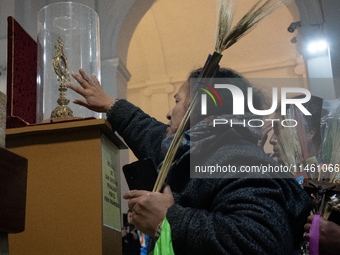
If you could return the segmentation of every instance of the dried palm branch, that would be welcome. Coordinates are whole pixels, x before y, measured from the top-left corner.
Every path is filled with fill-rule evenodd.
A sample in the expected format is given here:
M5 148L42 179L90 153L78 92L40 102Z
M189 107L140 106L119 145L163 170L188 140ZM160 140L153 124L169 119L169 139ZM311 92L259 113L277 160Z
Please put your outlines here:
M245 14L235 26L231 30L232 16L232 1L228 0L220 0L220 5L219 20L217 29L215 50L217 53L221 53L225 50L230 47L252 30L252 28L267 16L280 7L287 4L292 1L288 0L269 0L265 1L263 5L259 6L263 0L258 0L256 4Z
M340 162L340 122L339 118L340 116L340 108L339 106L335 114L334 120L334 124L332 132L333 132L332 151L331 156L331 160L330 165L335 166L337 166ZM332 182L336 179L338 179L340 178L339 171L334 171L334 173L330 179L330 182Z
M219 0L219 4L218 19L216 33L215 51L212 56L209 57L200 75L200 78L211 78L218 67L219 62L222 56L221 53L234 44L242 37L248 33L256 24L271 13L276 9L292 1L293 0L266 0L262 6L259 5L264 0L259 0L243 17L231 30L231 26L233 19L233 0ZM178 129L166 155L153 190L155 192L160 192L172 163L183 136L185 129L188 125L191 113L197 103L197 92L192 101Z
M294 118L298 123L296 127L297 133L298 138L301 146L303 157L305 160L309 158L308 147L307 143L308 143L307 137L306 137L309 132L308 124L307 124L305 120L304 122L303 115L301 116L299 111L298 111L297 107L294 107Z
M326 209L323 215L323 216L327 221L330 216L333 210L334 211L339 211L340 213L340 197L336 195L332 195L334 196L330 197L330 201L327 204Z
M274 128L275 133L278 134L278 141L280 156L283 162L287 166L297 166L292 168L296 171L299 167L300 164L305 164L305 159L303 154L303 150L301 142L302 131L295 127L283 127L280 125L276 125ZM285 120L289 123L291 119L296 119L296 112L295 107L292 106L288 108L286 116L281 116L281 120ZM292 172L293 175L297 174L297 172ZM301 125L301 119L299 123ZM290 123L291 126L294 123Z
M340 162L340 126L339 122L340 112L340 107L338 107L335 112L335 113L334 117L328 119L326 122L325 137L322 146L322 156L324 163L334 166L338 165ZM332 175L329 182L333 182L337 175L337 174L336 170Z
M327 164L331 163L332 157L333 143L333 139L336 133L336 131L338 127L338 122L337 117L339 114L337 109L337 113L336 113L334 118L330 119L327 126L326 127L325 134L325 138L323 142L322 152L323 162Z
M296 127L285 127L289 132L290 136L289 139L289 143L290 141L296 159L296 163L300 165L300 164L304 164L304 161L302 145L300 142L299 133L299 129L298 127L300 123L301 125L301 119L300 122ZM296 120L297 116L293 113L295 113L295 106L291 105L293 106L290 106L287 112L288 118ZM303 131L301 131L300 135L302 135Z
M178 129L176 134L178 133L181 135L175 135L173 140L169 148L162 166L155 184L154 187L153 192L160 192L162 188L166 178L168 171L170 168L175 156L182 139L185 131L186 123L188 123L191 113L194 108L194 107L187 111ZM197 100L194 101L197 103Z
M296 165L296 160L294 151L291 146L292 144L290 140L291 136L290 132L289 132L288 128L284 128L280 125L274 125L274 132L279 135L278 136L278 144L280 156L284 164L288 166L291 165Z

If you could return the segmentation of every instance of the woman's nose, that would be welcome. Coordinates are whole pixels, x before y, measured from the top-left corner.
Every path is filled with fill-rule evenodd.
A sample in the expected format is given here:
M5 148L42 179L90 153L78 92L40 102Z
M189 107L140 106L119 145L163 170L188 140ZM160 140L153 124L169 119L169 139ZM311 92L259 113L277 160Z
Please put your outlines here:
M270 139L269 142L271 145L276 145L277 143L277 138L275 134L273 134Z
M166 118L169 120L171 120L172 109L166 114Z

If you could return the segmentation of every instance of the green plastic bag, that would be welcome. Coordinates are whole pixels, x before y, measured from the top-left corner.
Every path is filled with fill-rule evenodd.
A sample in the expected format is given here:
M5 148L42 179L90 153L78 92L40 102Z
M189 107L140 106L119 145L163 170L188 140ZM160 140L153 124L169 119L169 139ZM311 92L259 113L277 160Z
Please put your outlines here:
M161 232L160 236L155 244L155 246L154 250L150 253L147 255L174 255L174 250L173 250L171 234L171 229L169 224L166 218L165 218L162 225Z

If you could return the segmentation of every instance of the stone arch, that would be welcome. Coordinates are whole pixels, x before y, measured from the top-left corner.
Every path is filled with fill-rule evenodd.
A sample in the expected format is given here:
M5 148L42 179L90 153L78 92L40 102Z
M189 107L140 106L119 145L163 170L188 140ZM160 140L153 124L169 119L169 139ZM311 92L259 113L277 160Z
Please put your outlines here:
M102 56L102 59L117 57L119 57L123 63L125 63L128 46L133 33L137 25L144 15L152 5L155 0L138 1L134 0L123 0L115 2L107 1L97 1L96 9L100 17L101 29L101 46L104 53L105 51L105 56Z
M105 1L100 1L96 0L96 9L101 19L101 37L102 83L104 90L113 98L126 98L126 93L127 83L131 76L126 67L126 61L127 53L131 38L135 29L139 22L155 1L156 0L137 1L139 0L122 0L113 2L109 0Z
M126 63L127 54L130 41L135 30L135 29L142 18L156 0L147 0L145 1L135 1L132 5L128 13L126 14L121 26L118 37L116 51L117 49L117 55L121 60L124 63Z

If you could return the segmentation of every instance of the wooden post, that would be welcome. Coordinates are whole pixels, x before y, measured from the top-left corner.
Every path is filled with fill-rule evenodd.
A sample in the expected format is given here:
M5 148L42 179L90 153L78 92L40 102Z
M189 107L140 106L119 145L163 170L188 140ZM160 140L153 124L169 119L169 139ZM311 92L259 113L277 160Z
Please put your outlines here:
M0 146L5 147L5 142L6 124L6 103L7 99L5 94L0 91Z
M0 255L9 255L8 240L8 234L6 233L0 232Z
M6 95L0 91L0 146L5 147L5 141L6 123ZM7 255L9 254L8 241L8 234L3 232L0 232L0 255Z
M25 230L25 212L26 196L27 174L27 159L24 158L0 146L0 255L9 255L9 246L8 233L19 233Z

